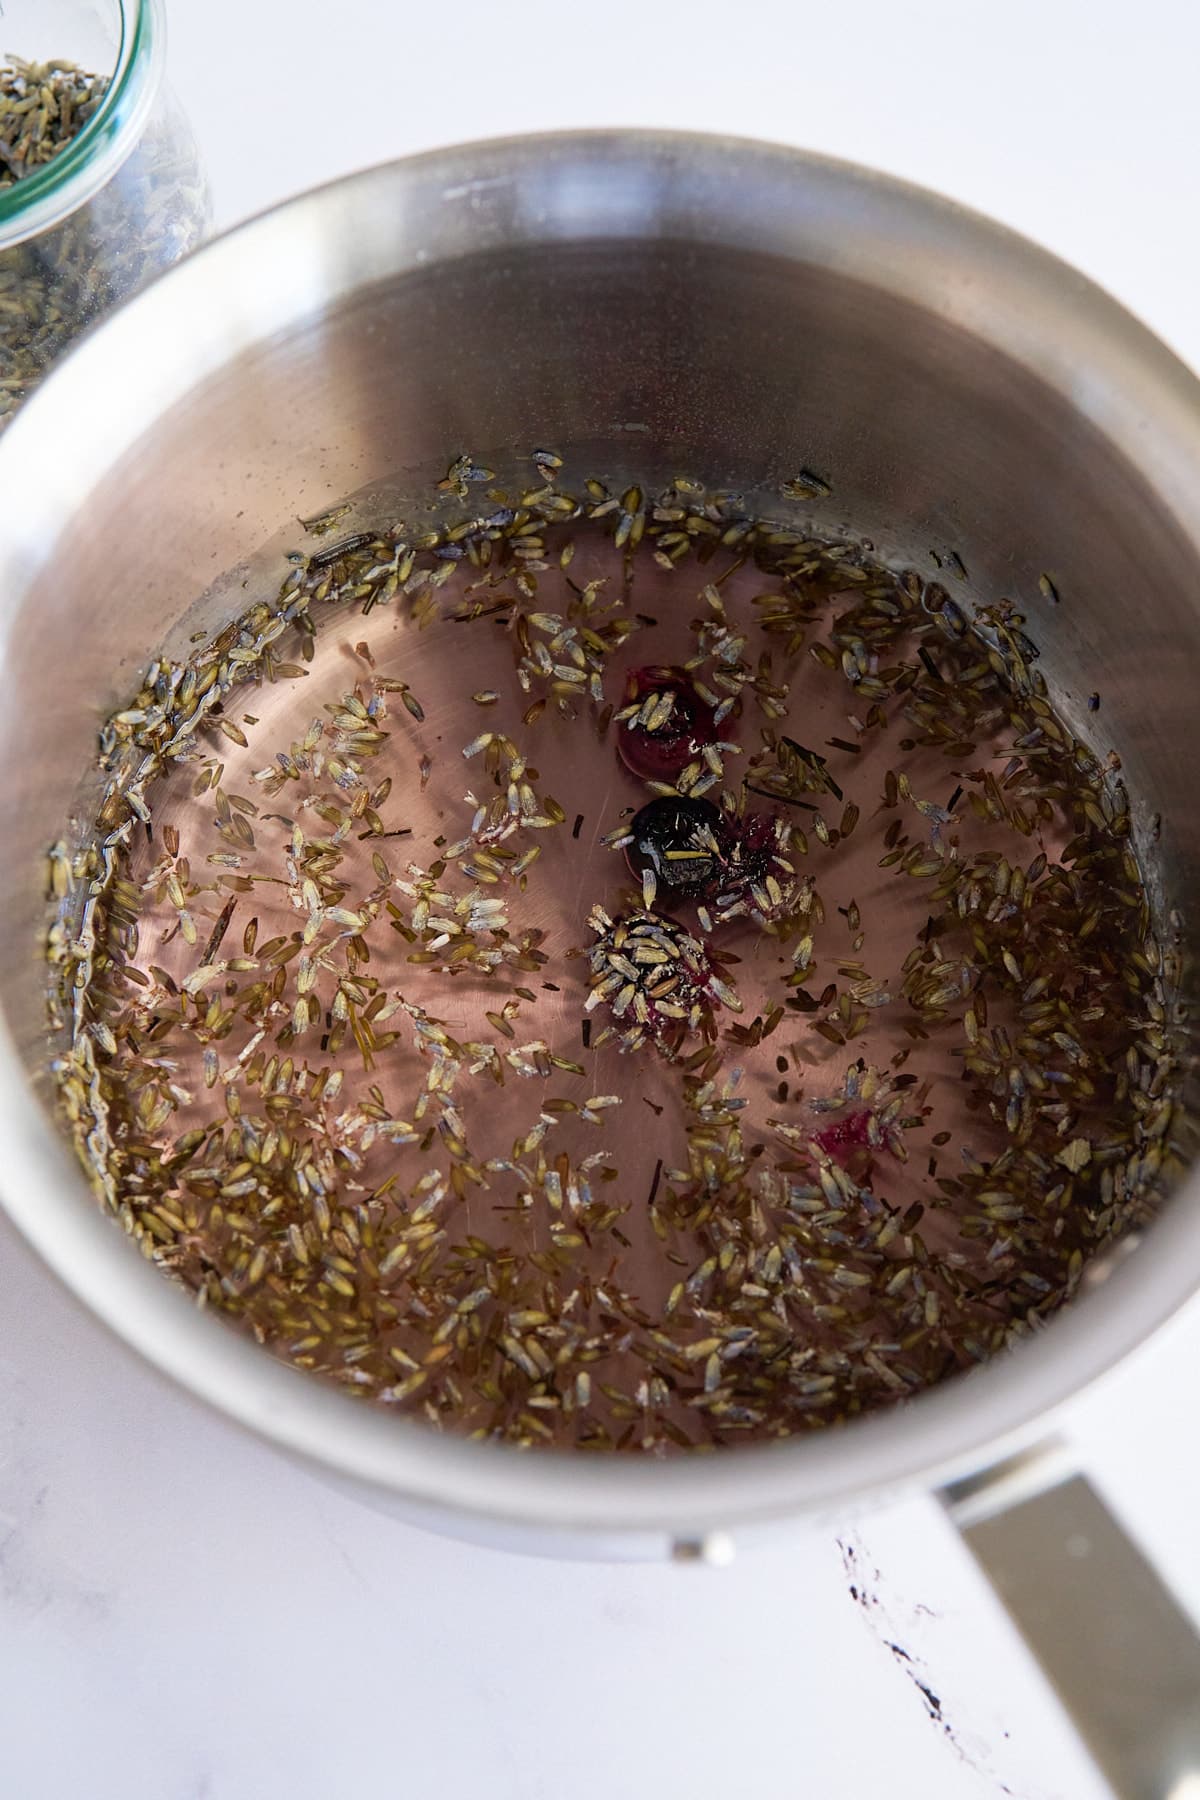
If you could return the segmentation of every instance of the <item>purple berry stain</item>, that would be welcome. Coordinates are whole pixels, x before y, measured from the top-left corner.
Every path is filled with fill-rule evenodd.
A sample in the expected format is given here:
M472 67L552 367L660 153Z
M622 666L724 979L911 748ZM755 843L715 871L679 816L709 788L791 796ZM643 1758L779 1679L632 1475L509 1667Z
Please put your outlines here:
M866 1108L844 1114L812 1134L813 1141L833 1160L844 1166L856 1151L872 1148L869 1133L871 1114Z

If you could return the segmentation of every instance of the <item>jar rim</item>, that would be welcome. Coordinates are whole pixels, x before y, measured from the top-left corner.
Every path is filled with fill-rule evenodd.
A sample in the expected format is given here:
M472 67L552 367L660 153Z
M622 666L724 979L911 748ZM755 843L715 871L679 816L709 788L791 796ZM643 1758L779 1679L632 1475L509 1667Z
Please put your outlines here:
M110 180L137 143L157 93L163 72L165 35L162 0L118 0L121 32L116 63L101 105L82 130L47 163L8 188L0 190L0 248L19 244L57 225L84 204Z

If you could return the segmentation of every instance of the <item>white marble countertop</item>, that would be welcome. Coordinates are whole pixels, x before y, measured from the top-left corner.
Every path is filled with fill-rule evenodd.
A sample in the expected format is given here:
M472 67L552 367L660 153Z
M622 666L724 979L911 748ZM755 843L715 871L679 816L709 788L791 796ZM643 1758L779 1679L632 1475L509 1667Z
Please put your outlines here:
M478 1550L395 1525L329 1490L153 1377L71 1303L7 1228L0 1224L0 1795L5 1800L315 1800L428 1795L444 1800L714 1800L760 1792L822 1800L1100 1800L1101 1790L1003 1615L931 1503L919 1497L856 1527L749 1554L726 1570L556 1565ZM535 0L504 9L476 0L420 8L376 0L171 0L174 82L207 151L222 224L362 163L460 138L567 124L684 124L790 140L881 166L952 193L1039 238L1107 285L1195 364L1200 364L1200 236L1194 197L1200 14L1184 0L1149 0L1134 12L1112 0L845 0L820 8L758 0L572 9ZM1074 1424L1098 1479L1200 1617L1200 1464L1193 1385L1200 1362L1200 1308L1075 1408Z

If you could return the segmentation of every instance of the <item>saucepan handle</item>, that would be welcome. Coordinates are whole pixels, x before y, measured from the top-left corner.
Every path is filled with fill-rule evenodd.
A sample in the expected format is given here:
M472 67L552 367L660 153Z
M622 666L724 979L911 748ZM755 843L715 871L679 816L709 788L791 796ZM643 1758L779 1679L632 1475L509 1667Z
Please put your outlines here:
M1003 1601L1118 1800L1200 1800L1200 1636L1167 1587L1062 1446L1055 1443L1003 1462L941 1490L940 1498L959 1533Z

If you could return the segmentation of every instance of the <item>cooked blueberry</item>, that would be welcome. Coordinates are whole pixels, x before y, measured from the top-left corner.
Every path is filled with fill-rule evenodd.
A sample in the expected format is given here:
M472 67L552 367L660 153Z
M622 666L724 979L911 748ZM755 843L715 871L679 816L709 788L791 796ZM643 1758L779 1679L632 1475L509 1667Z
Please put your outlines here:
M631 824L632 841L625 851L632 871L641 878L649 869L658 888L669 889L676 896L700 895L710 890L720 877L725 845L725 826L719 809L706 800L661 796L639 810Z
M626 703L617 716L617 750L629 770L642 779L669 782L702 753L705 746L716 741L719 734L713 719L713 710L700 697L685 670L669 666L653 665L630 672L626 684Z

